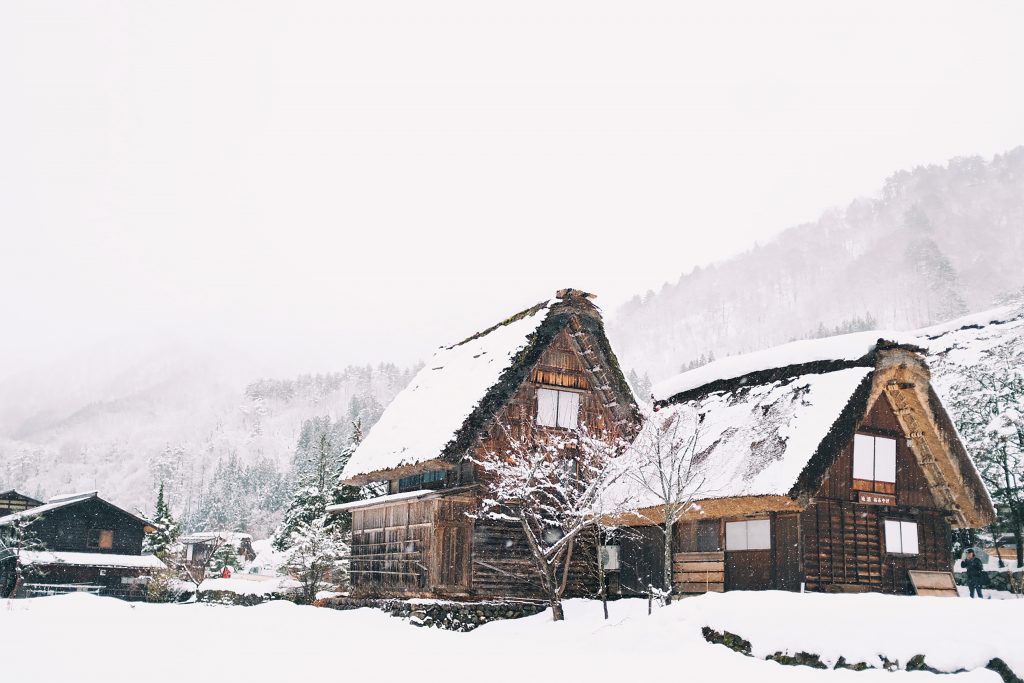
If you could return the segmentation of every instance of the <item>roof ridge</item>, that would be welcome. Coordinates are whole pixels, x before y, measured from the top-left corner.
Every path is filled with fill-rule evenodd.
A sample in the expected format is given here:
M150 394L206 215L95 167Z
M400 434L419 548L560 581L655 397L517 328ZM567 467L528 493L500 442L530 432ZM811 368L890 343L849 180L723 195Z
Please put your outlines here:
M476 333L454 344L447 346L440 347L445 350L451 350L472 341L486 336L498 329L533 315L551 305L551 300L546 300L536 304L513 315L486 329Z

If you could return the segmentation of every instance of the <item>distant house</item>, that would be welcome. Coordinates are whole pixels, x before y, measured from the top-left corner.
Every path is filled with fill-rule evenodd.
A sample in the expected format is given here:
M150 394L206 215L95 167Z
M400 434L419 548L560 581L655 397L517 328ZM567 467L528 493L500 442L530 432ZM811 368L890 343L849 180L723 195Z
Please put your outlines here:
M21 494L14 490L0 492L0 517L6 516L11 514L42 505L42 502L28 496Z
M984 527L993 521L992 501L930 381L930 374L919 348L860 334L791 344L747 356L725 358L655 386L657 416L683 419L698 437L692 458L701 483L693 509L674 527L674 588L678 593L768 589L849 592L871 591L904 594L912 592L911 571L951 571L951 527ZM621 548L621 582L624 592L642 592L649 583L661 585L663 557L660 537L653 526L665 519L655 499L636 486L635 512L617 520L637 531Z
M235 559L234 568L239 569L257 557L252 545L252 535L245 533L222 531L210 531L193 533L180 537L179 542L183 547L182 553L185 564L192 570L194 576L202 576L208 567L213 556L220 548L229 547Z
M53 497L45 503L0 517L0 537L16 555L23 571L23 582L19 589L19 595L38 595L67 592L83 591L128 598L138 598L144 596L146 577L153 571L165 567L157 557L142 554L143 537L154 529L149 522L98 497L96 491Z
M377 498L334 506L331 512L352 514L351 584L356 591L387 595L471 597L509 596L530 597L538 594L525 535L518 525L470 518L484 492L479 456L500 450L510 434L520 435L565 432L582 425L611 439L633 435L639 423L638 407L606 338L600 313L588 294L575 290L561 290L554 299L538 304L456 344L441 348L394 401L355 451L341 476L351 486L384 481L386 494Z

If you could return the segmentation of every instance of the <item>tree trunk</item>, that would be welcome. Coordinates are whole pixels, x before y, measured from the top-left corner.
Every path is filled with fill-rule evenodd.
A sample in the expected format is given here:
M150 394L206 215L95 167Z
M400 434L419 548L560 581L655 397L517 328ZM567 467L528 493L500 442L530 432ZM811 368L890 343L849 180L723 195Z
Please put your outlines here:
M561 599L556 595L552 595L549 600L549 603L552 609L553 621L564 621L564 613Z
M1020 504L1015 504L1011 506L1011 514L1013 521L1013 533L1016 545L1016 562L1018 568L1024 567L1024 543L1021 542L1024 540L1024 521Z
M664 564L663 571L663 589L665 592L664 604L669 605L672 601L672 554L672 523L667 515L663 530L664 536L664 542L663 547L664 555L663 560Z

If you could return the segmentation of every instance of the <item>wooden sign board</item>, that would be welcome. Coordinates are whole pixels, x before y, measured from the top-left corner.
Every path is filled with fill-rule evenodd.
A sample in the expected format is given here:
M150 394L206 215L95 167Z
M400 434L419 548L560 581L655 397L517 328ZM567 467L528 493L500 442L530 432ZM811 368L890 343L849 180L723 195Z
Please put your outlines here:
M945 597L959 597L953 573L949 572L914 570L908 571L914 591L918 595Z
M864 504L888 506L895 506L897 503L895 495L877 493L860 491L858 494L858 502Z

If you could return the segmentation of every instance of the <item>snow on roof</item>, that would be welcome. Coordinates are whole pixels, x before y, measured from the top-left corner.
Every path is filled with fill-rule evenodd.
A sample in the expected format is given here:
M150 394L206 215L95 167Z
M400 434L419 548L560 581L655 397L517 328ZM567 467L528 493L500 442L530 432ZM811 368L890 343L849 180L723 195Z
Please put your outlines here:
M67 565L127 568L160 569L166 568L165 564L154 555L133 555L81 552L20 551L20 562L25 565L46 565L63 564Z
M244 540L252 540L251 534L246 533L222 531L207 531L203 532L196 532L182 536L179 540L182 544L193 544L216 540L222 540L227 543L232 543L237 545Z
M694 450L694 466L698 474L692 488L696 500L742 496L787 495L857 389L872 373L873 367L850 367L829 372L804 374L709 394L666 406L651 416L622 463L631 469L619 482L608 498L628 502L626 506L640 508L657 504L657 499L643 484L656 482L657 469L646 463L641 450L659 438L658 426L673 420L680 420L680 433L691 434L696 430L697 440Z
M878 330L841 335L820 339L800 340L763 350L741 355L726 357L659 382L653 386L652 392L656 400L666 400L677 394L697 388L715 381L734 379L756 372L795 365L824 361L855 361L861 359L874 349L879 339L900 343L916 344L916 337L913 333Z
M333 513L394 502L411 500L425 497L431 494L437 493L437 491L428 489L403 492L381 496L373 498L332 505L327 507L327 512Z
M90 490L81 492L60 494L53 496L46 501L48 503L70 502L98 496L98 490Z
M0 526L12 523L24 518L37 516L66 506L71 505L96 496L96 492L87 492L89 493L70 494L53 497L45 504L7 515L0 518Z
M0 518L0 526L12 523L24 518L39 516L60 508L76 504L86 500L95 499L114 508L146 525L152 524L149 521L138 515L127 511L99 497L96 491L84 492L54 496L45 504L14 513Z
M427 461L439 457L489 390L496 384L503 371L507 369L548 314L552 302L546 302L484 332L455 345L439 349L412 381L392 402L353 454L342 474L342 479Z

